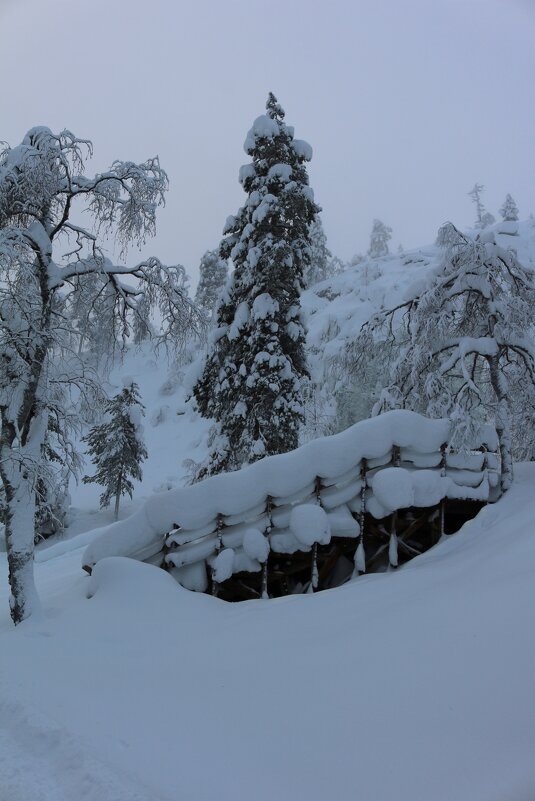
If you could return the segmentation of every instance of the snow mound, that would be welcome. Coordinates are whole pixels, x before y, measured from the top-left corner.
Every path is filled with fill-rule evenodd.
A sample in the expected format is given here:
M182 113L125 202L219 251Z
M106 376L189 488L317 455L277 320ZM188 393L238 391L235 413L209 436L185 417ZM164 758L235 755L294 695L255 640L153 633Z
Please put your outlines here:
M230 548L226 548L219 553L212 562L214 580L221 583L224 582L232 576L234 568L235 554L234 550Z
M255 528L246 530L243 540L243 547L244 551L248 557L261 563L265 562L268 558L270 549L268 540L262 532Z
M306 545L313 545L314 543L325 544L329 544L331 537L331 529L328 517L324 510L318 504L304 504L293 507L290 518L290 529L293 534L300 543Z
M237 605L183 590L164 571L126 559L103 560L95 568L93 580L80 576L78 551L35 565L43 601L47 631L9 626L6 556L0 556L0 768L2 801L153 801L162 799L235 801L249 796L256 801L354 800L356 775L359 795L367 801L528 801L535 798L535 696L533 692L535 578L535 539L533 535L535 464L517 465L515 484L497 503L488 506L459 532L397 571L360 578L336 590ZM93 598L86 600L86 584L93 587ZM252 709L262 723L252 727ZM333 770L333 761L353 769ZM180 754L180 771L170 770Z
M372 486L374 494L377 500L382 507L389 512L399 509L411 507L414 502L414 492L410 473L406 470L400 467L390 467L379 472L372 478Z

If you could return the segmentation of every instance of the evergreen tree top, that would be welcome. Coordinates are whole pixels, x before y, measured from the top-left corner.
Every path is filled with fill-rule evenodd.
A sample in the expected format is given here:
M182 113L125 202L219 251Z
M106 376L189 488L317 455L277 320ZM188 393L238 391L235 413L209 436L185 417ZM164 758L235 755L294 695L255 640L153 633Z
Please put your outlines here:
M278 119L282 120L285 116L285 112L275 96L272 92L269 92L268 97L266 104L267 115L273 119Z

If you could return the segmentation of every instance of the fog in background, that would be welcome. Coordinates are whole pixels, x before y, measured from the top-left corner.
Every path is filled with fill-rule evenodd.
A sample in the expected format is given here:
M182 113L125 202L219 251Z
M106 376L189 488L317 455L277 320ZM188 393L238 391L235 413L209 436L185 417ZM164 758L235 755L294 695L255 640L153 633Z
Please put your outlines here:
M298 136L310 142L315 152L309 172L332 252L344 259L367 249L373 217L379 217L393 228L393 246L413 247L434 241L438 226L448 219L465 228L476 218L467 193L476 181L485 184L484 205L496 215L507 191L516 198L522 218L535 210L535 0L269 0L199 0L190 3L167 0L0 0L0 138L15 146L29 128L40 123L58 131L65 128L94 141L93 171L105 169L115 158L141 160L158 153L171 181L166 206L160 213L157 237L145 250L170 263L183 263L195 281L202 252L217 245L225 219L241 205L245 196L238 182L238 167L247 160L242 144L254 118L263 113L268 90L275 92Z

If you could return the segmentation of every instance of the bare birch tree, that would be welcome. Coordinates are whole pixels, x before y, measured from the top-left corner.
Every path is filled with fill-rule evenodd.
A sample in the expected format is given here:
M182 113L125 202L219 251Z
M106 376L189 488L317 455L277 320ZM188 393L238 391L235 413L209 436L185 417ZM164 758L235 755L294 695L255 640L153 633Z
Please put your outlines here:
M483 231L474 239L462 234L450 222L440 229L437 242L445 247L445 259L421 294L393 309L378 313L364 326L358 339L349 345L346 354L348 367L358 373L377 343L389 344L390 365L385 369L390 378L376 406L375 413L397 407L410 408L433 417L451 417L460 440L469 440L471 427L487 419L495 424L499 441L502 469L502 489L506 490L512 482L512 387L523 385L523 393L535 400L535 351L533 343L533 310L535 303L535 286L532 275L522 267L514 253L499 246L492 232ZM532 429L534 419L526 417L526 424Z
M11 593L11 617L16 624L29 616L39 605L33 578L34 524L37 485L47 425L52 376L69 388L74 355L66 350L68 323L56 299L75 289L86 276L97 273L114 293L116 320L126 334L139 302L145 297L158 304L162 325L158 336L164 340L171 335L175 341L203 325L198 312L174 278L173 270L152 257L130 267L112 262L104 252L101 236L113 234L120 244L123 257L130 242L142 243L155 232L157 206L162 205L169 181L156 156L140 164L116 160L108 171L90 177L85 174L85 159L92 154L92 144L67 131L55 134L45 127L32 128L16 148L5 147L0 156L0 474L5 492L5 531ZM85 227L78 224L83 210L92 222ZM60 370L56 360L64 358Z

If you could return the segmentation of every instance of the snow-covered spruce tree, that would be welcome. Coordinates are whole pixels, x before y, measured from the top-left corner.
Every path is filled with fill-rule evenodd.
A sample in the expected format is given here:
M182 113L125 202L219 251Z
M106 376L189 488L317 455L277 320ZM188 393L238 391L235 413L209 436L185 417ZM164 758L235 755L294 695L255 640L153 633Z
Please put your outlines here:
M370 239L370 245L368 251L368 255L372 258L382 257L388 255L389 251L388 242L390 241L392 233L392 229L384 224L381 220L376 219L374 220Z
M234 469L268 455L284 452L297 447L299 430L303 417L302 384L307 375L304 345L305 335L300 309L300 294L303 287L303 273L310 264L310 225L319 209L314 202L305 165L312 155L310 145L294 138L293 128L284 123L284 111L271 93L267 102L267 113L257 118L247 136L244 147L252 161L240 169L240 181L247 195L246 203L235 216L228 218L220 251L223 259L232 258L235 269L227 285L217 312L217 320L202 375L193 389L201 414L217 423L208 462L200 468L198 477Z
M535 354L531 337L535 299L535 286L532 275L521 266L513 252L497 246L493 232L481 232L473 241L449 223L440 230L439 240L447 247L442 269L432 279L421 295L391 310L379 313L364 326L358 339L347 350L348 363L357 369L374 342L383 341L397 357L393 363L390 383L376 405L377 412L398 406L410 408L433 417L449 417L454 421L458 447L467 444L473 425L486 420L492 421L497 428L502 466L502 490L509 488L512 479L511 434L511 382L522 382L525 392L535 398Z
M482 192L484 191L484 186L480 184L476 183L472 189L468 194L472 199L476 207L476 221L474 227L479 229L483 229L490 225L494 224L495 220L494 216L490 213L486 211L485 207L481 199Z
M195 299L196 304L204 311L208 320L212 319L217 303L228 278L228 261L221 258L217 250L211 250L204 253L201 259L199 270L200 276L196 292Z
M504 202L502 206L499 210L503 220L507 222L514 222L518 221L519 217L519 212L516 203L510 194L507 194Z
M42 464L53 382L57 382L68 392L72 384L89 386L89 377L78 371L75 349L69 349L66 320L56 297L75 290L80 280L92 273L102 276L118 298L115 309L120 325L127 331L139 296L144 291L157 298L162 322L160 336L164 337L170 330L188 332L202 325L202 320L190 300L168 281L169 269L152 257L132 267L112 263L99 245L99 232L115 233L124 251L131 240L141 242L154 233L157 206L163 202L168 180L156 157L141 164L115 161L109 170L91 177L84 174L84 154L91 154L91 143L77 138L69 130L56 135L47 128L40 127L30 130L18 147L4 149L0 154L0 472L6 499L5 533L11 591L11 613L15 624L29 616L38 603L33 576L34 528L37 478ZM83 227L70 219L75 209L88 212L91 227ZM135 284L124 282L130 275Z
M330 266L332 258L332 254L327 246L327 240L321 219L318 213L314 219L310 226L311 259L304 275L304 283L307 288L312 286L326 279L331 275Z
M114 498L114 516L117 521L121 496L127 494L132 498L133 486L131 479L142 480L141 464L148 456L143 439L143 430L140 419L144 414L144 407L141 402L138 385L128 379L123 390L107 402L105 409L108 418L106 422L93 427L83 439L88 445L88 451L96 468L95 476L84 476L83 483L96 483L105 488L100 497L100 508L107 507Z

